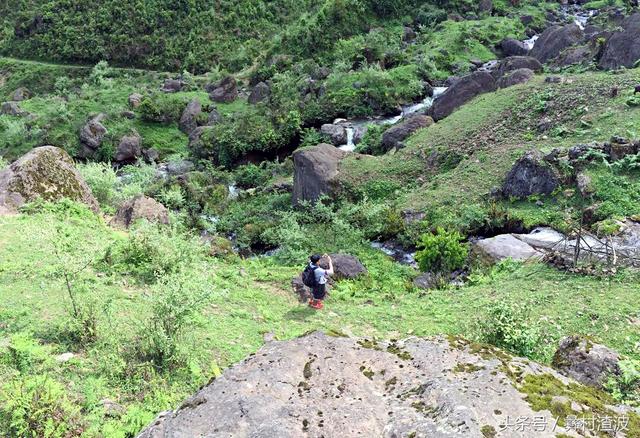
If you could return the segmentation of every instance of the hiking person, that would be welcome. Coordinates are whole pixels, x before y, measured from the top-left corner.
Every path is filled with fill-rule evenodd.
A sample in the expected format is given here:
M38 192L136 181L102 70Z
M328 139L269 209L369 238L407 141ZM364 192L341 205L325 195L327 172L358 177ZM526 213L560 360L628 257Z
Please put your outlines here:
M332 259L327 253L322 256L315 254L310 257L309 262L302 275L303 283L311 289L313 297L309 300L309 306L318 310L323 308L323 301L325 298L327 291L327 284L329 276L334 274ZM319 266L319 262L323 259L328 259L329 270L324 269Z

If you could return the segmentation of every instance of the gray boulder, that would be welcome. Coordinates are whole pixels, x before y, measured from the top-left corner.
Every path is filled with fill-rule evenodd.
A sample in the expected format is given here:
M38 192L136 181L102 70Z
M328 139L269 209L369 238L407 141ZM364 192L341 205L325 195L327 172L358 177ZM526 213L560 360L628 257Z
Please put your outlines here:
M515 56L524 56L528 54L528 50L523 42L512 38L506 38L501 42L500 47L504 56L506 57Z
M25 87L21 87L17 89L11 94L11 98L10 100L17 102L18 102L30 99L32 96L32 92L31 94L30 90Z
M83 149L81 152L81 156L88 157L94 153L102 144L104 138L108 132L106 128L102 123L106 118L106 114L99 114L88 121L83 127L80 132L80 142Z
M182 91L182 90L184 86L185 85L183 81L179 79L166 79L163 83L162 88L161 86L161 91L165 93L176 93Z
M607 381L610 376L619 375L620 371L619 365L620 357L616 352L602 345L594 343L589 339L578 336L570 336L561 340L559 347L554 356L552 363L553 367L558 370L561 374L576 380L581 383L587 385L601 388Z
M207 121L207 126L212 126L216 124L222 120L222 117L216 108L212 108L209 113Z
M510 72L524 68L529 69L537 73L543 72L543 66L538 60L529 56L512 56L501 61L497 69L494 70L493 74L495 78L499 78Z
M478 71L463 77L454 82L434 103L429 112L431 116L435 121L439 121L453 113L459 107L471 100L478 95L496 90L496 85L495 80L491 74L486 72Z
M552 69L562 69L562 68L574 65L582 65L587 66L593 61L597 54L597 47L593 47L589 45L581 45L568 48L562 52L559 56L554 59L551 65Z
M40 198L50 202L65 198L84 203L95 212L99 211L98 204L90 189L76 168L70 156L62 149L51 146L37 147L0 172L0 211L7 213L15 212L26 203Z
M526 428L516 433L498 433L511 418L536 418L540 424L556 425L557 421L548 410L534 411L519 381L531 376L541 376L561 387L573 382L552 369L526 360L515 358L497 349L478 346L462 339L439 337L426 339L412 338L388 342L314 333L288 341L270 340L255 354L229 369L191 396L173 411L162 412L137 438L222 437L286 438L311 437L426 437L441 438L470 437L474 438L489 437L549 438L570 432L561 425L540 429Z
M264 82L259 82L253 89L251 93L248 98L248 102L254 105L265 101L269 99L271 91L269 85Z
M234 101L238 96L238 92L236 79L232 76L227 76L216 84L207 88L210 90L210 99L215 102L222 103L229 103Z
M146 220L153 223L165 224L169 224L169 212L164 206L153 199L142 195L138 195L132 199L123 203L117 211L110 223L113 226L123 228L130 228L137 220Z
M192 133L198 126L198 117L202 112L202 105L198 99L193 99L188 103L181 116L179 123L179 129L183 132L188 135Z
M403 41L406 42L410 42L414 41L417 37L415 30L410 27L406 26L403 29Z
M12 102L3 102L0 108L0 115L5 115L14 116L18 117L27 115L28 113L21 109L20 105L16 102L10 101Z
M341 125L335 124L325 124L321 126L320 132L324 135L328 136L332 145L336 146L340 146L347 143L347 132L345 127Z
M530 53L530 56L537 58L541 63L545 63L557 57L562 51L571 46L580 43L584 38L584 33L582 29L575 24L571 24L564 26L555 25L548 28L541 34Z
M491 14L493 10L493 1L491 0L480 0L478 6L478 11L481 13Z
M471 259L483 265L491 265L508 258L519 261L523 261L542 258L542 254L531 246L510 234L505 234L477 241L472 246L471 255Z
M137 93L132 93L128 98L128 102L130 107L136 109L134 108L138 108L141 104L144 98L145 97L141 94Z
M123 164L131 164L136 162L138 158L142 156L142 146L141 148L142 138L138 135L123 136L118 146L114 157L116 162Z
M330 254L334 267L334 274L333 278L338 281L346 279L348 280L357 278L362 275L366 275L367 270L357 257L351 255L341 254ZM320 267L327 270L329 267L328 262L323 259L320 263Z
M399 149L403 147L403 141L419 130L430 126L435 122L431 117L424 115L416 114L405 118L402 122L391 127L384 132L382 138L382 146L385 151L388 151L394 148L398 148Z
M640 58L640 13L635 13L623 22L623 30L615 31L605 44L598 66L603 69L617 69L621 67L632 68Z
M529 81L534 78L535 73L531 70L526 68L522 68L509 73L499 79L497 83L498 88L507 88L516 85L525 83Z
M339 166L340 161L348 154L329 144L320 144L311 148L303 149L297 151L293 153L294 171L293 204L298 206L302 201L316 202L322 195L330 195L334 189L334 181L338 174Z
M505 197L525 198L531 195L542 194L551 194L560 184L560 179L555 169L543 160L542 154L536 150L528 152L516 162L512 168L508 173L502 188L502 192Z

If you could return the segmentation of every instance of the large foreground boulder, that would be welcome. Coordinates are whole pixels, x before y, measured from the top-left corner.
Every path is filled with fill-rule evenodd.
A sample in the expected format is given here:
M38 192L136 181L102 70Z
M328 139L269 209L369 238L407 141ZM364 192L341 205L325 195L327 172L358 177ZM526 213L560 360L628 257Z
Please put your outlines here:
M326 437L396 437L471 438L494 437L551 438L568 432L547 409L535 410L526 399L533 382L553 387L556 393L572 397L568 385L574 382L550 368L529 361L511 357L502 351L453 338L410 339L398 341L384 342L327 335L317 332L291 341L270 341L255 354L230 369L182 403L175 411L164 412L138 438L235 437L271 438ZM514 429L515 418L533 419L549 427ZM590 400L577 400L575 406L589 410ZM614 415L612 408L601 407L607 415Z
M436 122L450 115L458 108L475 97L483 93L495 91L496 87L495 79L490 73L479 71L470 74L461 78L451 85L434 103L430 110L430 114Z
M517 161L507 175L501 191L505 197L525 198L531 195L542 194L551 194L560 184L560 180L558 174L552 166L543 161L542 154L538 150L533 150L528 152L521 158Z
M70 156L62 149L51 146L45 146L34 149L0 172L0 210L6 212L16 212L23 204L40 198L50 202L65 198L84 203L97 213L99 209L98 204L90 189L76 168Z
M602 345L594 343L589 339L578 336L571 336L563 339L560 343L559 347L554 356L552 363L557 370L564 375L572 378L586 385L598 387L602 387L610 377L620 374L619 362L620 358L616 352Z
M604 69L617 69L621 67L632 68L640 58L640 13L636 13L625 20L623 24L623 30L614 32L605 44L598 66Z
M533 48L530 52L530 56L537 58L541 63L545 63L557 57L565 49L584 40L584 32L577 24L571 24L570 25L562 26L557 25L547 28L536 42Z
M394 148L402 148L404 143L401 143L417 131L432 125L434 121L431 117L424 115L416 114L408 117L400 123L393 126L385 131L382 137L382 146L385 151L388 151Z
M323 195L331 193L334 180L338 173L339 162L346 156L346 153L331 145L322 143L311 148L299 150L293 153L294 167L294 176L293 199L294 205L298 205L304 201L315 202Z
M165 224L169 224L169 212L163 205L151 198L141 195L139 195L121 205L111 222L111 225L123 228L128 228L137 221L143 219L153 223Z

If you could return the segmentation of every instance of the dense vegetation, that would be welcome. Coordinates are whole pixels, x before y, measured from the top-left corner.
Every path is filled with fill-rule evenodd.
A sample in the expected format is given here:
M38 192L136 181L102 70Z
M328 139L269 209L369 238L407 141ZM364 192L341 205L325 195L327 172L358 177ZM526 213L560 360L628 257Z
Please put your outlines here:
M263 345L265 333L285 340L319 328L329 333L385 338L450 334L496 345L513 353L549 363L561 338L577 332L624 354L622 377L607 382L607 389L618 402L640 404L639 273L631 269L593 270L590 275L565 272L541 263L517 263L509 259L489 268L467 262L472 238L548 225L566 233L581 227L584 210L594 205L591 231L606 237L618 231L621 219L640 218L640 154L612 163L595 150L581 166L593 183L587 199L570 184L548 195L516 200L490 197L516 159L532 147L547 152L584 143L608 141L612 136L639 139L640 110L633 88L640 80L639 68L613 73L574 68L561 72L562 81L548 84L541 75L526 84L481 95L444 120L408 138L405 149L382 155L381 138L385 127L370 127L359 149L372 155L349 156L342 163L335 197L292 208L293 150L328 140L318 128L338 117L359 118L396 114L399 106L421 100L432 86L496 57L496 47L505 37L526 38L522 15L530 17L529 29L543 29L546 14L559 4L524 0L494 0L492 14L479 11L479 2L467 0L376 0L270 1L140 0L130 1L11 0L0 3L0 102L23 86L33 95L19 104L28 116L0 115L0 169L36 146L53 144L79 159L77 166L101 206L100 215L73 201L28 203L17 216L0 216L0 436L95 437L133 437L161 411L175 408L187 395ZM321 314L298 303L290 284L312 252L353 254L363 262L369 273L357 279L337 282ZM170 226L142 222L125 231L108 226L112 216L123 202L143 193L170 209ZM158 163L111 164L121 138L137 133L143 148L159 152ZM81 158L80 130L96 114L104 114L105 137L94 156ZM179 127L184 106L196 98L202 104L201 137L196 143ZM229 103L215 103L204 88L231 74L239 81L240 97ZM415 253L419 270L395 261L370 245L374 242L391 242ZM269 100L250 105L247 90L263 81L269 84ZM426 291L413 284L420 270L435 275L436 288ZM162 82L177 77L185 84L178 93L160 92ZM142 94L141 106L132 107L128 99L133 92ZM220 121L204 126L205 115L216 110ZM405 219L411 212L424 212L417 221ZM465 282L450 283L452 271ZM189 163L185 172L168 172Z

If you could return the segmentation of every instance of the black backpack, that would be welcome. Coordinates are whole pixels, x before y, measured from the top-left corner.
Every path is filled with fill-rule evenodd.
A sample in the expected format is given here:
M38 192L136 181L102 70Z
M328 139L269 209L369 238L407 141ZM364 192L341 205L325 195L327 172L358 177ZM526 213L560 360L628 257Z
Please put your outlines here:
M313 288L317 286L316 276L315 275L315 270L318 269L311 266L312 265L307 265L302 273L302 280L305 286L310 287L308 288Z

